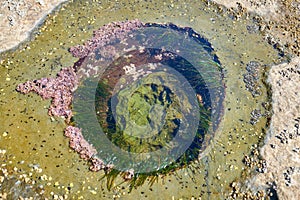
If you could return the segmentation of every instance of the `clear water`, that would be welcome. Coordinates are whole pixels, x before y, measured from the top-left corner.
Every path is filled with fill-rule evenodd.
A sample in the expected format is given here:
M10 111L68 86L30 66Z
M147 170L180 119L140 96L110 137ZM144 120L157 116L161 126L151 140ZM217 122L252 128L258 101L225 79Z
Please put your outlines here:
M49 197L66 195L70 198L95 199L111 199L116 196L125 199L167 199L176 198L189 199L193 197L200 197L204 199L225 199L231 190L230 184L234 181L242 182L251 176L255 169L249 169L243 162L244 155L250 154L252 148L262 142L267 128L267 118L263 117L253 126L250 122L250 113L255 109L260 109L263 113L268 110L261 104L269 101L268 91L263 82L264 75L267 71L267 67L280 59L277 52L263 40L261 35L248 33L246 26L252 24L251 19L241 19L235 22L224 12L219 12L216 6L208 6L206 2L192 1L138 2L132 1L99 2L95 1L87 3L79 1L75 1L65 5L46 20L45 24L35 31L32 41L24 44L20 48L13 52L2 54L0 78L0 111L0 149L5 149L6 153L1 155L2 168L8 169L8 173L18 177L23 174L30 178L29 183L36 187L42 187L44 192L41 196ZM226 86L224 104L224 114L218 126L214 132L215 136L211 144L206 148L198 162L194 162L192 167L177 170L176 172L159 178L150 186L147 182L128 193L129 185L120 178L116 179L111 190L106 189L110 180L103 179L103 172L93 173L88 170L88 163L80 159L78 155L68 148L68 139L63 136L63 130L66 126L62 118L52 119L46 114L50 101L42 101L40 97L34 94L24 95L15 92L16 85L24 81L50 76L54 77L61 67L72 66L76 59L72 57L68 51L70 47L82 43L92 36L92 31L103 25L113 21L120 21L136 18L144 22L164 23L171 22L182 27L192 27L194 31L204 36L212 45L224 71L224 81ZM258 83L262 86L260 96L254 97L246 89L243 79L246 69L246 65L251 61L256 61L260 63L260 78ZM8 191L15 183L1 185L1 191ZM25 181L21 176L20 180Z

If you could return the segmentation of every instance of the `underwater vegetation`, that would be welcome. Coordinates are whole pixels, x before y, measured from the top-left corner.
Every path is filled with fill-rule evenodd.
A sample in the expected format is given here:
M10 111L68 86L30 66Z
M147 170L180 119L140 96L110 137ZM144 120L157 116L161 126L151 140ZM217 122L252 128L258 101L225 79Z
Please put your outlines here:
M91 171L98 171L104 169L109 177L114 177L117 172L124 175L125 180L134 180L139 185L148 177L169 173L186 166L199 158L213 137L223 112L224 86L222 79L223 75L220 63L208 41L195 32L190 28L181 28L173 24L163 24L143 23L135 20L131 21L111 23L94 32L94 36L83 45L70 48L70 52L80 59L71 67L62 69L56 78L43 78L39 80L28 81L18 85L17 90L25 94L32 91L36 92L45 99L52 98L52 103L48 112L50 116L63 116L69 125L65 130L65 135L70 138L70 147L79 153L82 158L91 162Z
M268 45L259 34L246 32L252 21L248 19L233 20L227 17L226 12L200 1L177 1L173 6L162 2L137 4L133 2L95 2L88 4L82 1L75 1L65 5L47 19L44 25L34 32L34 40L21 46L16 52L8 53L1 66L4 89L0 98L3 109L0 114L6 121L0 128L3 133L0 142L1 148L8 146L6 153L0 156L9 174L28 175L15 181L26 181L34 188L42 187L38 192L49 198L66 195L66 198L104 199L121 198L127 199L156 198L159 193L162 199L179 198L187 199L194 198L210 199L231 198L240 194L244 179L251 178L251 174L264 172L264 162L260 160L256 161L257 149L263 140L267 128L270 108L269 93L264 81L269 65L275 62L278 57L278 52ZM33 91L41 96L30 93L24 95L14 91L19 83L18 89L25 92ZM97 36L109 35L107 39L97 40ZM165 147L161 155L154 153ZM128 31L122 31L126 25Z

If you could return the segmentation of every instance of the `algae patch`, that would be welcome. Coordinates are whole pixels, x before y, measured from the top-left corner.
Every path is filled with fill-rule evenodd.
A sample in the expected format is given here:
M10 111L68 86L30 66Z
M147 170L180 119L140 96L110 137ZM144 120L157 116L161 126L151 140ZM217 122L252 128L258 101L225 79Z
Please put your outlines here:
M124 199L141 198L156 198L158 193L163 198L183 198L200 197L204 199L213 198L222 198L229 195L232 181L242 180L242 176L247 177L256 169L246 168L243 160L264 137L267 121L266 117L262 117L254 126L250 124L251 112L255 109L260 109L263 113L267 110L261 104L268 101L266 87L261 88L262 95L254 97L247 91L243 81L246 70L246 65L252 61L260 62L261 66L271 64L278 59L278 53L271 46L267 45L259 34L249 34L245 26L253 24L250 20L244 19L234 21L218 12L218 8L213 6L207 6L205 2L199 1L159 2L152 3L142 2L138 4L131 1L116 2L88 3L76 1L63 6L61 10L50 16L39 30L36 39L12 53L1 55L6 58L1 62L0 74L1 82L1 108L0 117L5 120L1 122L0 130L7 133L7 137L1 136L0 147L7 150L7 156L1 157L1 161L11 174L18 174L12 169L16 166L28 174L31 169L27 164L38 164L43 170L42 174L34 171L31 179L39 182L45 189L44 196L51 197L55 194L77 198L82 197L88 199L95 198L95 190L98 198L105 199L120 197ZM177 176L168 175L149 186L145 184L137 188L128 194L128 185L117 178L112 191L106 190L106 180L101 178L103 174L89 172L88 167L85 162L80 161L78 155L68 150L68 140L63 136L64 122L60 119L55 119L51 121L47 114L49 102L41 101L37 95L30 94L26 96L21 95L15 92L15 87L18 83L42 77L55 76L61 67L70 66L77 60L67 52L70 47L82 43L92 36L92 31L112 21L123 21L127 19L133 19L138 18L143 21L160 23L171 22L183 27L192 27L194 31L206 37L216 50L216 54L225 70L224 77L226 87L226 92L224 116L216 132L218 137L214 139L209 153L193 164L194 168L177 170ZM52 177L52 180L38 179L44 174ZM23 165L17 163L23 160L29 160ZM263 85L263 81L259 80L258 84Z

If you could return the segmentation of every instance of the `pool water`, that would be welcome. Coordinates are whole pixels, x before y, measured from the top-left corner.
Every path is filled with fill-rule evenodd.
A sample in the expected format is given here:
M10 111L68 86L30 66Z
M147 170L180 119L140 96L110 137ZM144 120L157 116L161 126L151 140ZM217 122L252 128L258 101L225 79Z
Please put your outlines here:
M8 176L0 190L9 193L11 188L18 188L11 192L30 196L34 193L39 197L53 198L59 196L78 199L110 199L114 198L131 199L187 199L200 197L204 199L225 199L231 195L233 181L242 184L256 172L257 166L251 167L244 164L245 155L251 156L251 152L263 142L265 133L268 128L270 91L264 80L269 66L281 60L279 53L266 43L261 34L248 32L247 26L252 25L251 17L232 20L224 8L208 4L204 1L158 1L154 3L129 1L100 2L96 1L86 2L74 1L64 5L48 17L43 25L34 31L32 40L21 45L19 49L2 54L0 78L0 111L1 122L0 127L0 140L1 160L2 176ZM44 77L55 77L62 67L72 66L77 60L68 51L70 47L83 43L92 36L92 31L112 21L123 21L128 19L138 19L142 21L160 24L171 22L179 27L190 27L197 33L206 38L211 45L222 69L225 94L220 116L215 119L217 125L213 127L211 140L197 160L194 160L185 167L179 168L174 172L161 175L154 179L146 180L141 184L135 183L133 188L118 175L112 178L106 178L104 172L90 172L88 163L80 158L77 153L69 149L68 140L62 133L66 126L64 119L50 117L46 114L51 101L44 101L37 95L32 93L25 95L16 92L15 88L19 83ZM163 117L164 101L154 97L158 93L169 90L158 85L152 86L145 80L132 85L115 97L120 102L125 101L127 111L116 109L120 114L143 127L148 121L146 116L154 114ZM247 65L254 61L258 63L257 78L256 84L260 85L260 95L254 96L248 91L244 81L244 76L247 72ZM175 108L180 99L169 92L165 101L174 102L169 107ZM173 115L177 115L168 126L176 130L176 120L184 118L182 113L174 111ZM259 110L262 114L256 123L250 123L253 110ZM115 129L110 127L105 115L97 117L102 124L107 123L108 131ZM143 112L139 115L133 110L135 102L139 102ZM93 100L93 106L101 109L105 102ZM206 83L210 83L208 74L200 74ZM147 78L153 80L164 75L161 71L155 76ZM148 94L149 102L140 96L144 91ZM131 146L138 147L135 141L125 139ZM154 147L145 145L142 149L133 149L138 152ZM136 129L129 125L122 128L126 131ZM108 138L119 144L111 133ZM98 86L103 84L99 79L93 83ZM160 123L153 122L153 127L160 128ZM132 95L128 102L124 97L128 94ZM115 124L123 125L121 120L116 119ZM219 102L216 94L213 102ZM157 101L156 108L151 101ZM174 137L171 134L167 141ZM31 186L26 188L25 183ZM17 180L22 181L21 186ZM171 83L168 87L173 88ZM148 112L152 108L153 112Z

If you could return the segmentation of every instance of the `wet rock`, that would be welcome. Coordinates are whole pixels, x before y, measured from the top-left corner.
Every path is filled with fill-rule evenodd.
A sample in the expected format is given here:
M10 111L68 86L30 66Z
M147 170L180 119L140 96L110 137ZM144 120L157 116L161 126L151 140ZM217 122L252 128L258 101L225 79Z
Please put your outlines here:
M252 111L251 114L250 122L252 125L256 124L263 115L261 112L261 110L257 109L256 109Z
M284 177L286 186L291 186L293 183L292 176L297 173L298 174L300 174L300 167L290 167L283 173Z
M30 183L27 182L27 183L23 180L19 180L19 179L12 175L7 175L3 180L0 185L0 199L44 199L43 194L42 196L43 191L41 188L35 187Z
M248 25L246 26L248 33L253 34L254 33L258 33L260 31L260 27L259 26L255 24L256 25Z
M243 80L245 84L246 88L250 93L251 91L252 96L255 97L261 95L261 90L260 81L259 83L260 77L259 71L261 67L261 66L258 62L254 61L252 61L248 63L246 67L247 73L244 74L244 76Z

